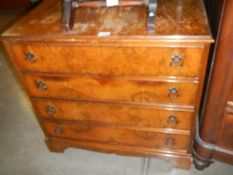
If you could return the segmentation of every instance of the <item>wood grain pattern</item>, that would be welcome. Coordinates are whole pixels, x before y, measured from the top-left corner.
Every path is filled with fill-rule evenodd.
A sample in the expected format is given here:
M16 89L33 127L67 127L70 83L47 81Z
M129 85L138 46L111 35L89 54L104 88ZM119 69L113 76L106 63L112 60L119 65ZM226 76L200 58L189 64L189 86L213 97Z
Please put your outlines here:
M85 124L80 123L76 124L56 122L49 122L47 121L42 123L47 131L47 135L51 137L66 138L78 140L100 142L108 144L119 144L133 146L141 146L154 148L173 149L183 150L187 150L189 142L189 136L187 135L169 134L150 131L138 130L124 129L109 127L92 126ZM173 143L168 143L168 139L173 139ZM59 129L61 131L58 131L58 127Z
M40 44L35 44L37 45L27 44L23 45L21 44L11 45L15 55L15 60L21 69L21 70L26 71L65 73L93 74L96 75L119 75L158 76L183 76L198 77L200 69L201 59L203 48L179 48L167 47L160 48L132 47L94 47L74 46L74 45L65 47L53 45L51 46ZM34 54L34 61L28 61L27 56L28 53ZM176 63L171 59L175 56L179 56L182 59Z
M33 99L33 104L36 111L39 116L44 119L66 120L69 121L82 121L82 122L98 124L113 126L136 127L141 127L171 129L178 129L191 130L191 123L194 116L192 112L185 111L185 109L162 110L152 106L127 105L119 104L100 103L71 101L51 100L47 100ZM175 121L170 119L174 119L175 116Z
M93 77L64 76L55 76L47 75L49 76L33 75L28 74L24 76L24 83L28 88L29 92L32 97L47 97L67 99L77 99L105 101L122 101L126 102L147 103L157 103L180 104L191 105L194 103L197 86L197 84L190 82L172 82L136 80L120 79L115 78ZM43 82L46 86L44 90L38 89L38 82ZM170 93L170 88L176 88L178 92L174 94L174 96Z

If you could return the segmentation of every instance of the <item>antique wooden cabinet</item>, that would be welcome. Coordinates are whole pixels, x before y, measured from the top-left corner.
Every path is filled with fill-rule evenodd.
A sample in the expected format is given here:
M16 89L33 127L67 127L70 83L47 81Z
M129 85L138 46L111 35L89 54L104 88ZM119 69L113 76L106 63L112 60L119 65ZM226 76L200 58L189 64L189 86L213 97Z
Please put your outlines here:
M167 160L179 167L189 168L192 160L192 144L195 128L195 121L199 107L210 44L212 40L202 0L158 0L158 7L155 19L155 31L148 32L146 28L146 21L147 15L145 6L131 7L120 7L89 9L81 8L77 11L73 30L65 34L60 27L61 11L61 2L57 0L46 0L17 22L3 34L2 40L16 73L26 92L32 104L39 122L44 131L46 137L45 141L51 151L62 152L69 147L76 147L99 151L116 153L128 155L153 156Z
M206 4L211 25L216 42L211 49L210 70L210 75L208 81L209 82L207 87L205 104L203 110L202 117L200 121L200 133L197 133L194 152L195 157L194 162L197 168L202 169L210 165L213 161L215 159L233 164L233 100L232 96L233 80L233 34L232 30L233 26L233 18L232 14L233 10L233 0L227 0L220 1L216 0L206 0Z

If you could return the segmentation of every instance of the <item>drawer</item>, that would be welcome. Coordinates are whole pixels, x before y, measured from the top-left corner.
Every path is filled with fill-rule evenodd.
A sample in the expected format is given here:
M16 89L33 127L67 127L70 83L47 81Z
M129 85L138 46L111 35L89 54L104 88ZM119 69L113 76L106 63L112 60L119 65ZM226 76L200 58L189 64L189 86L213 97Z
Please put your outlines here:
M106 75L127 75L150 76L184 76L197 77L199 73L203 48L156 48L134 47L95 47L73 46L68 45L64 46L60 46L36 44L32 45L26 44L15 44L11 46L15 56L15 60L19 67L25 71L42 72L51 73L49 72L64 73L76 73L83 74Z
M124 145L139 146L155 148L187 150L189 143L189 135L174 134L150 131L139 130L127 129L118 128L104 127L92 126L84 124L75 124L52 122L43 122L43 125L49 137L56 137L69 139L73 139L87 141L92 141L105 143L110 144L119 144Z
M192 125L191 124L193 120L193 112L186 112L178 110L168 110L156 109L155 107L145 106L126 105L106 103L82 102L65 101L57 100L45 100L33 99L33 105L37 113L41 118L46 119L53 119L73 121L82 121L99 124L113 126L121 126L140 127L163 128L172 128L177 129L190 130Z
M36 97L47 97L67 99L83 99L88 100L111 101L131 102L144 103L168 103L189 104L193 104L195 99L195 95L197 87L197 84L190 82L180 82L158 81L154 81L138 80L114 78L92 77L64 76L34 76L28 74L24 76L24 82L30 92L31 96Z

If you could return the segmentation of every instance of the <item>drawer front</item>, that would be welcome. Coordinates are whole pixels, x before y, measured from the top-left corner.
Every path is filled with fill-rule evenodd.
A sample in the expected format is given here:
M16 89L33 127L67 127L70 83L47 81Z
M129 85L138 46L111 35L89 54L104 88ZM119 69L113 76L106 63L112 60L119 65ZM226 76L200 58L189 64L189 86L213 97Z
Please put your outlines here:
M119 144L136 146L140 146L156 148L162 148L187 150L189 143L189 135L180 135L176 134L160 133L152 131L135 130L118 128L102 127L92 126L84 124L74 124L62 123L48 122L44 122L43 125L49 137L57 137L64 138L81 140L86 141L91 141L102 142L110 144Z
M186 112L166 110L162 110L156 109L152 107L146 107L127 105L113 104L101 103L81 102L77 102L54 100L35 100L34 98L33 103L38 115L45 119L56 119L60 120L81 121L89 122L99 124L114 126L121 126L142 127L165 128L170 128L187 130L191 130L191 124L193 116L193 112Z
M168 103L189 104L193 104L197 87L197 84L190 82L176 82L154 81L119 79L114 79L95 77L77 77L65 76L61 77L55 76L40 76L24 75L24 81L29 90L30 94L35 97L48 97L68 99L80 99L106 101L118 101L148 103Z
M89 47L69 46L67 45L63 47L59 46L27 45L11 45L15 55L15 60L21 69L23 70L41 72L73 73L103 75L127 75L150 76L184 76L197 77L199 74L199 70L201 62L202 52L202 48L160 48L130 47Z

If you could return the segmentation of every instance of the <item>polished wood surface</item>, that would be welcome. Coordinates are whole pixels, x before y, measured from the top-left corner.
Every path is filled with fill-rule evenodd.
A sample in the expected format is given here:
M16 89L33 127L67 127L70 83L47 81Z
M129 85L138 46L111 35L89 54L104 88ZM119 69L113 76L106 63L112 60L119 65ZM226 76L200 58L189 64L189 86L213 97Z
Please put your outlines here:
M174 104L193 105L195 101L195 96L197 88L197 83L180 81L175 82L163 81L157 81L135 80L120 78L89 77L69 76L51 76L28 75L28 74L23 76L23 80L28 89L30 96L35 97L45 97L65 99L82 99L98 101L132 102L139 103L161 103ZM39 86L43 83L42 87ZM174 92L172 91L174 88Z
M191 128L191 123L193 120L194 115L192 109L189 110L181 108L179 110L177 107L172 109L168 110L164 107L149 106L133 105L114 104L95 102L72 101L54 100L42 100L37 98L33 100L33 104L37 113L41 118L46 119L50 119L70 121L77 121L85 123L97 123L100 125L129 127L140 128L146 128L167 129L167 131L174 131L171 129L185 130L189 131Z
M219 1L210 1L206 0L209 10L208 10L210 18L211 19L214 32L216 35L217 41L214 47L213 54L213 58L211 58L211 72L209 80L209 84L206 98L205 107L203 110L203 114L202 119L200 125L200 137L204 143L202 143L196 139L195 149L196 155L195 160L195 164L197 168L202 169L210 165L213 159L218 159L233 164L233 133L232 126L233 128L232 113L233 115L232 106L233 64L232 60L233 54L232 49L233 51L233 34L231 29L233 28L233 19L232 15L233 5L233 1L229 0ZM218 11L213 11L214 8ZM213 25L218 24L218 27Z
M49 137L54 137L67 138L87 141L91 141L100 142L108 144L119 144L131 146L143 146L153 148L174 149L172 150L178 149L187 151L189 142L189 138L188 135L182 135L167 133L162 133L151 131L127 129L110 127L97 126L93 126L81 123L72 124L68 123L69 124L58 122L47 122L43 123Z
M77 12L75 25L72 33L63 33L60 27L61 7L60 1L54 0L47 0L25 16L4 33L2 37L3 42L18 77L31 101L39 122L45 134L48 147L51 151L61 152L70 147L75 147L107 152L111 152L128 155L155 156L167 160L179 167L190 168L191 162L191 148L194 131L194 121L198 112L206 68L209 46L212 41L202 2L201 0L173 0L167 1L159 0L155 31L148 33L146 27L146 7L120 7L91 9L81 8ZM107 36L102 36L103 32L107 32Z
M217 144L218 144L228 147L230 149L232 149L233 143L233 126L232 128L233 124L233 113L228 113L228 111L226 111L225 114L224 118L223 116L223 121L222 121L219 134L218 133Z
M130 76L134 75L141 76L187 76L196 78L199 76L203 46L197 47L183 47L167 45L167 47L120 47L102 47L98 46L94 47L80 46L73 45L65 47L57 45L44 45L43 43L27 44L18 43L11 46L14 51L15 56L15 60L21 69L25 71L42 72L52 73L50 72L63 73L90 74L99 75L126 75ZM180 61L177 62L173 61L174 56L180 57ZM31 61L27 57L31 53L34 57ZM122 69L123 66L126 69Z

